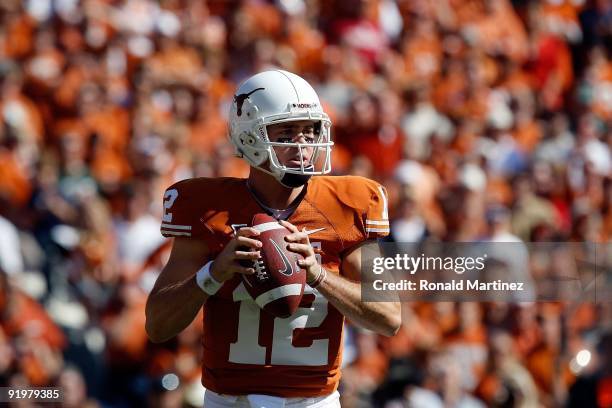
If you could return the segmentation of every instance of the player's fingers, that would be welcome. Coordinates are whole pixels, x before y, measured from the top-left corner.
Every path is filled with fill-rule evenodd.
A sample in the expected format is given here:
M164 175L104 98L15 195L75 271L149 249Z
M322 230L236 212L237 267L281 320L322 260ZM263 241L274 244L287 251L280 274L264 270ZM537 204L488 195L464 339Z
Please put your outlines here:
M246 251L235 251L234 256L236 259L245 260L256 260L260 258L261 254L259 251L248 252Z
M279 220L280 224L284 226L284 227L288 229L292 232L294 232L294 233L299 231L297 227L289 222L284 220Z
M317 263L315 259L311 258L304 258L306 259L301 259L297 261L298 265L301 267L308 267L313 266Z
M309 236L307 232L306 231L306 227L304 227L300 233L301 234L303 235L302 241L303 240L306 244L310 245Z
M296 232L294 233L286 235L285 240L288 242L296 242L300 243L309 244L309 240L308 235L303 232Z
M287 245L287 249L293 252L295 252L301 254L305 257L309 256L314 255L313 247L307 244L295 243L291 243Z
M234 241L236 244L236 246L240 246L245 245L251 248L257 249L262 247L262 245L261 241L243 236L237 236Z
M255 269L251 268L246 268L243 266L238 266L234 271L235 273L239 273L243 275L251 275L255 273Z
M245 237L256 236L260 235L260 231L254 228L250 227L243 227L238 230L237 235L239 237Z
M233 272L247 275L254 274L255 272L254 268L249 267L245 267L238 265L237 265L232 268L232 270Z

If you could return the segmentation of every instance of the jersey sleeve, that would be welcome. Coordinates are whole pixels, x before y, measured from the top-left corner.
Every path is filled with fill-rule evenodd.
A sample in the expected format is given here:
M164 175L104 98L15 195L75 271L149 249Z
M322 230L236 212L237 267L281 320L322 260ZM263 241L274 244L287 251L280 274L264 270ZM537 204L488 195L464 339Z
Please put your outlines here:
M334 229L338 232L346 250L364 240L381 238L389 235L390 231L388 212L388 201L386 191L383 186L372 180L358 176L332 176L322 179L327 191L332 193L328 196L333 199L321 208L334 225Z
M199 226L199 217L196 211L197 207L192 193L187 183L183 182L178 182L171 186L164 192L163 201L163 211L160 230L163 237L184 237L201 238L202 230Z
M390 231L390 227L388 213L388 200L385 188L381 185L371 180L367 180L366 185L369 199L367 207L363 215L363 220L364 232L367 239L372 239L381 238L389 235Z

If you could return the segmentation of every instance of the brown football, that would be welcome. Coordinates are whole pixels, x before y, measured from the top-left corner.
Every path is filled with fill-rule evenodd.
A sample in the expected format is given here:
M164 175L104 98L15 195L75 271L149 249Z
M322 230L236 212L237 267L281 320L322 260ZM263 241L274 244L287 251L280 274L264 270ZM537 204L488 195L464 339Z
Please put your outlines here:
M303 257L286 249L288 244L283 238L291 232L270 215L260 213L253 216L252 227L258 230L260 234L257 238L262 242L261 257L257 262L252 262L256 273L249 275L242 275L247 291L259 306L265 311L276 317L285 318L295 313L302 299L306 278L306 272L296 262Z

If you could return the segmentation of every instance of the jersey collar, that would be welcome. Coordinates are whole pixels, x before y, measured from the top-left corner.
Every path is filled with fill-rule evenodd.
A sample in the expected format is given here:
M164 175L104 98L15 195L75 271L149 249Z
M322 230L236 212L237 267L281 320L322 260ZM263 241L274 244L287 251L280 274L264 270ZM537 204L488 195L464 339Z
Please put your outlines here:
M309 183L304 184L304 187L300 193L290 204L287 208L283 209L276 209L268 206L260 199L255 191L251 189L247 179L245 179L245 186L248 191L258 205L264 212L278 220L288 220L298 207L303 200L307 193Z

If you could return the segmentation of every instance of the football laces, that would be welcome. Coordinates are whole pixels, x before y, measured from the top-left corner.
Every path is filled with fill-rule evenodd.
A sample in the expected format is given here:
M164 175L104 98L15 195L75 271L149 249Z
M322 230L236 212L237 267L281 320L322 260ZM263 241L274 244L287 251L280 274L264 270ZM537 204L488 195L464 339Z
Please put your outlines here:
M256 274L257 279L260 281L264 281L268 279L268 273L267 273L263 259L260 259L254 262L254 266Z

